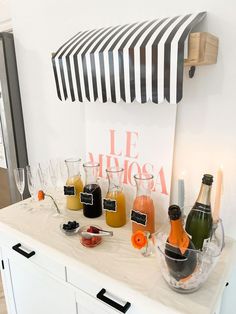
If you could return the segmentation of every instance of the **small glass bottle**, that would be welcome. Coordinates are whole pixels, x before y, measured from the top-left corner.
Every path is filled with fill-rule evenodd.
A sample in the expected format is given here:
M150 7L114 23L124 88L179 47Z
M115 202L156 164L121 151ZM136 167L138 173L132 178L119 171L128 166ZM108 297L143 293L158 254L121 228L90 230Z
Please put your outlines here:
M97 184L98 174L100 164L95 162L88 162L83 164L84 169L85 173L85 185L83 191L83 193L80 193L81 199L82 204L83 202L83 212L84 216L90 218L94 218L98 217L102 215L102 196L101 189L98 183Z
M125 196L123 190L123 177L124 169L117 167L112 167L106 170L109 183L108 191L106 197L103 201L103 206L106 211L106 222L109 226L114 227L121 227L126 224L126 205Z
M66 163L68 177L66 182L66 186L64 188L64 194L66 195L67 199L67 203L66 207L71 210L79 210L83 208L83 206L80 201L80 194L83 190L83 183L81 179L80 171L80 167L81 159L75 159L71 158L65 160L65 165Z
M132 229L133 233L139 230L143 231L147 231L151 234L155 232L155 212L154 205L153 201L151 197L151 191L153 187L154 182L153 181L153 175L148 173L144 173L142 174L138 174L134 175L137 190L136 191L136 197L133 204L133 208L131 212Z

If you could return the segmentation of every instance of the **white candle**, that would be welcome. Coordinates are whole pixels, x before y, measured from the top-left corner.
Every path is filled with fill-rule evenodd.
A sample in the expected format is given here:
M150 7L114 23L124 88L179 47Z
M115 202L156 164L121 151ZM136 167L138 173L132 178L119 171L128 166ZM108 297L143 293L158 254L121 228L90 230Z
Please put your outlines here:
M223 172L221 167L220 167L217 172L216 190L215 199L214 207L213 212L214 222L217 222L219 218L220 207L221 203L222 188L223 180Z
M184 207L185 195L184 179L178 179L178 204L180 207L182 211Z

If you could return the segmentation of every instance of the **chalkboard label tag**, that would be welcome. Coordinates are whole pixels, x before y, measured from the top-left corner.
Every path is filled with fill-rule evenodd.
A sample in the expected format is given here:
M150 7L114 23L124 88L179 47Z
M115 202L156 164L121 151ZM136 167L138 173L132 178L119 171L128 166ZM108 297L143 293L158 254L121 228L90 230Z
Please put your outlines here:
M113 212L117 212L117 204L116 200L109 199L105 199L104 197L103 202L103 206L104 210Z
M76 190L74 186L64 186L64 195L69 196L75 196L76 194Z
M80 192L80 202L86 205L93 205L93 194L89 193Z
M146 226L147 224L147 214L139 212L139 211L132 210L131 213L131 221L132 221L143 226Z

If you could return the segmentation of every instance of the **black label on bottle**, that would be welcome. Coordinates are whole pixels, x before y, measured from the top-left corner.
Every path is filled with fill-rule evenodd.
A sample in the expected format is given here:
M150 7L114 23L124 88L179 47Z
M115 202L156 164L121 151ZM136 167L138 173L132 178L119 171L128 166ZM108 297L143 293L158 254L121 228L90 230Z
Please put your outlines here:
M64 195L69 196L75 196L76 194L76 190L74 186L64 186Z
M113 212L117 212L117 205L116 200L109 199L105 199L104 197L103 202L103 206L104 210Z
M87 205L93 205L93 194L89 193L80 192L80 202Z
M194 209L201 211L207 212L210 213L211 211L211 206L196 202L193 208Z
M132 210L131 213L131 221L132 221L138 224L145 226L147 225L147 214L139 212L139 211Z

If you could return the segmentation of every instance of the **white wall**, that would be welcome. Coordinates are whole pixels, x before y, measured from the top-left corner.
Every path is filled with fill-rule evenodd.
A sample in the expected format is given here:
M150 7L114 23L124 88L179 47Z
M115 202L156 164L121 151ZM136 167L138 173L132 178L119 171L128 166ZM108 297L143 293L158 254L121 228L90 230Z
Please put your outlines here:
M152 0L144 2L140 0L121 0L117 1L103 0L98 1L56 0L12 0L12 14L18 65L28 148L30 162L51 157L77 154L82 155L85 149L83 130L85 125L84 116L84 104L74 103L63 103L57 100L50 57L51 52L55 51L63 42L80 30L125 23L203 10L208 11L208 15L200 28L210 32L220 37L219 59L217 65L198 67L194 79L189 79L186 74L184 82L184 99L178 106L173 184L173 202L176 198L176 180L182 171L186 172L187 192L187 204L192 204L198 191L203 172L215 173L218 166L222 164L225 176L224 193L222 208L222 214L228 234L236 237L235 219L232 219L235 205L236 193L236 126L235 119L236 115L235 92L236 45L234 41L236 25L235 13L236 5L234 0L227 0L223 8L218 5L215 0L184 1L162 1Z

